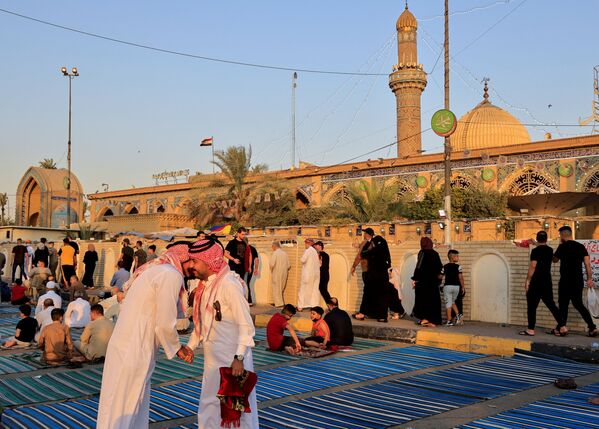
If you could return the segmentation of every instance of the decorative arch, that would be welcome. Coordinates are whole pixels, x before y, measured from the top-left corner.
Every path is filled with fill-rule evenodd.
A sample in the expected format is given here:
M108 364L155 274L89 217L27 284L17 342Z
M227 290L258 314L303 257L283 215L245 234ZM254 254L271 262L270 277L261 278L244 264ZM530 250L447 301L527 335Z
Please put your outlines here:
M552 177L531 167L528 167L513 174L506 179L502 187L502 191L507 192L511 195L516 196L529 195L550 192L559 192L559 187Z
M407 194L412 194L416 192L413 186L406 180L402 178L396 176L387 181L386 184L388 186L397 186L398 191L396 196L400 197Z
M298 188L295 195L296 205L297 208L307 208L309 207L311 202L309 197L304 190Z
M30 177L25 186L22 196L23 217L22 220L24 225L29 226L40 226L40 215L42 208L42 188L38 180L33 177Z
M583 192L599 192L599 166L598 166L583 176L580 182L580 190Z
M138 211L137 207L133 206L128 210L126 212L127 215L134 215L139 214L139 209Z
M322 200L323 204L332 202L340 197L347 196L347 189L345 183L338 183L333 186L323 195Z
M342 204L343 201L351 203L352 201L350 197L346 187L344 186L343 186L335 193L329 198L328 203L332 205L338 205Z
M467 189L471 187L472 187L473 183L471 182L473 182L471 178L467 176L462 174L458 174L453 177L450 182L450 185L452 189Z

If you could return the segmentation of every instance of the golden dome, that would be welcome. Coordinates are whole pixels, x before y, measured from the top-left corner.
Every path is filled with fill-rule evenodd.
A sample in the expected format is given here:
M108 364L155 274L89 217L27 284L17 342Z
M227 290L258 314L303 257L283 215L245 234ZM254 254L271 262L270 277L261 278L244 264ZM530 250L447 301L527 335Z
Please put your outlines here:
M400 16L397 21L396 27L398 31L402 28L408 27L417 28L417 21L413 14L408 10L408 7L406 3L406 7L404 11Z
M459 119L456 130L451 137L451 145L453 151L459 151L490 148L507 146L530 142L531 140L528 132L518 119L506 111L492 104L488 99L488 89L485 82L485 87L484 100L473 109L468 112Z

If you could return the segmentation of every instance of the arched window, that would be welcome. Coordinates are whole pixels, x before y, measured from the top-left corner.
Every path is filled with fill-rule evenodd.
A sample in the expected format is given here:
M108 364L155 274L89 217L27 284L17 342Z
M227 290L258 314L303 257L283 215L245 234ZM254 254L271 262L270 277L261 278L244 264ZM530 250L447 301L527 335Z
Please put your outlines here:
M454 188L461 189L467 189L471 187L472 185L470 178L467 177L462 175L457 175L450 181L450 185L453 190Z
M161 203L156 209L156 213L164 213L165 211L165 209L163 205Z
M536 194L548 192L558 192L555 185L550 178L539 172L533 169L528 169L515 178L509 186L508 191L510 195L519 196Z
M582 187L582 191L585 192L599 192L599 170L596 170L591 176L586 179Z
M127 214L130 215L134 215L139 213L137 208L136 207L132 207Z

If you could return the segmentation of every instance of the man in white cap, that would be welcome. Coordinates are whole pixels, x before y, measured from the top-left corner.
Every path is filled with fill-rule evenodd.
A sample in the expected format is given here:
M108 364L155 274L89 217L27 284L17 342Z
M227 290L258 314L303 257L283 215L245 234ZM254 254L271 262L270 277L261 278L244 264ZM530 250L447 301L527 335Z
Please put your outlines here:
M223 381L220 369L224 367L231 368L231 376L248 378L254 369L252 354L255 330L246 298L247 290L237 274L231 270L223 258L224 251L222 245L215 239L211 237L196 243L190 247L190 256L199 260L200 265L197 269L197 276L200 280L194 299L194 315L195 328L187 345L193 350L202 342L204 353L204 367L198 415L198 428L236 427L246 429L259 429L255 389L251 389L247 398L246 409L242 410L227 408L225 403L221 409L221 403L217 395Z
M48 281L46 285L46 293L40 296L37 302L36 310L36 314L44 310L44 301L47 299L52 299L55 308L61 308L62 304L62 299L60 295L56 293L56 283L53 281Z
M167 358L171 359L176 356L190 363L193 359L193 353L188 347L181 345L176 328L178 309L184 284L184 277L193 278L197 276L193 266L200 263L190 258L189 250L190 242L176 242L169 246L162 256L147 263L140 267L123 287L126 296L107 349L102 381L97 423L97 429L130 428L147 428L149 424L149 416L151 377L154 369L156 356L159 345L163 348Z
M320 299L319 282L320 284L320 261L317 250L313 247L314 243L314 239L308 238L304 242L306 248L301 258L302 267L301 276L301 282L298 297L298 311L311 308L319 305Z

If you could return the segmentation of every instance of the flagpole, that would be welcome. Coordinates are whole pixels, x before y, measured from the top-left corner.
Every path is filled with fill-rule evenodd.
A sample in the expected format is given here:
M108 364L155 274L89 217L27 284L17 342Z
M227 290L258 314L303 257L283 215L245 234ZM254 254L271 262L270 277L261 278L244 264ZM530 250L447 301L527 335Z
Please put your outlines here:
M215 174L214 154L214 140L213 136L211 136L212 142L211 148L212 152L212 164L213 174Z

